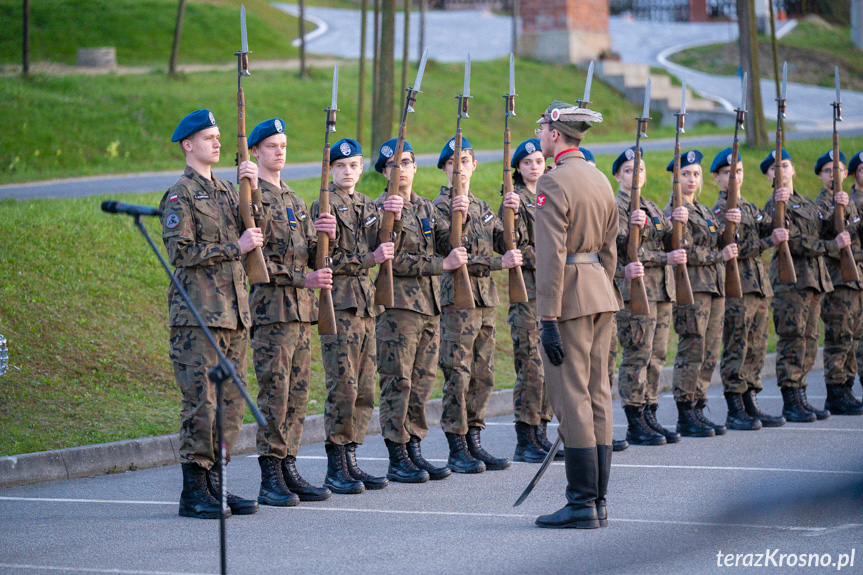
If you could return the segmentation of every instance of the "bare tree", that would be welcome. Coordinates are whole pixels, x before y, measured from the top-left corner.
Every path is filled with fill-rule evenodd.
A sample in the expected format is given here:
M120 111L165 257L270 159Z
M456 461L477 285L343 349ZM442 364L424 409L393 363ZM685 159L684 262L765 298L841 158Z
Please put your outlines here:
M520 0L512 0L512 38L511 43L512 45L511 52L516 55L518 54L518 18L520 11Z
M404 31L402 71L401 84L401 90L403 91L407 88L408 76L408 70L410 59L409 49L410 41L410 24L411 0L404 0Z
M299 73L299 77L304 78L307 76L305 50L305 23L304 4L304 0L299 0L299 36L300 34L299 43L300 66Z
M373 60L372 83L372 103L371 118L372 126L374 126L378 112L376 108L377 103L379 84L380 47L381 7L381 0L374 0L374 8L373 17L374 21L373 32Z
M367 22L368 0L361 0L361 35L359 61L359 69L357 119L356 139L362 146L363 136L364 97L365 85L365 56L367 41Z
M422 54L425 49L425 25L426 15L428 7L428 0L420 0L420 20L419 43L419 49L418 54Z
M380 50L375 108L375 114L372 125L372 149L376 149L391 136L394 114L393 96L395 87L394 68L395 11L395 0L381 0L381 21Z
M767 143L767 137L766 126L763 111L758 54L757 31L754 2L753 0L738 0L737 4L739 35L740 68L748 73L751 88L748 98L748 112L746 119L747 142L750 147L765 147Z
M24 77L29 77L30 73L29 51L30 33L30 5L29 0L23 0L23 19L22 42L22 70Z

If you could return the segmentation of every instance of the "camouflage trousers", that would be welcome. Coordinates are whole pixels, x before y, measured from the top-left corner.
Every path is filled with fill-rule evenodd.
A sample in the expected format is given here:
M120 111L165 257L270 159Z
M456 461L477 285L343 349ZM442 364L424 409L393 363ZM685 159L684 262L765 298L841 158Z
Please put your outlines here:
M251 344L258 386L257 404L267 421L266 427L259 427L256 435L257 451L260 455L269 455L282 459L288 455L296 456L300 443L308 404L311 354L310 344L311 324L303 322L279 322L253 327Z
M856 354L857 341L863 328L863 292L843 286L836 286L833 292L824 294L822 301L821 316L825 326L824 359L825 382L829 385L840 385L855 377L858 368Z
M822 293L810 288L801 290L780 292L775 294L772 301L774 323L778 337L776 374L779 386L798 387L806 387L806 376L814 364L818 347L819 331L819 317L822 297Z
M216 387L209 379L207 370L219 364L217 352L212 349L201 328L185 327L170 327L170 356L181 395L181 422L179 455L181 463L195 463L209 470L215 463L219 452L216 423ZM235 330L211 327L210 330L221 350L233 364L244 386L247 382L248 333L246 329ZM226 459L230 461L230 454L239 434L245 410L244 399L234 383L230 382L223 386L223 403L225 416L224 435Z
M619 393L624 406L638 406L646 404L657 404L658 398L660 376L665 363L672 313L672 303L650 301L648 314L640 316L632 314L629 302L625 302L625 307L617 313L617 335L623 351L618 380Z
M616 331L612 328L611 333L608 357L608 366L607 368L608 372L609 388L612 389L614 385L614 377L616 368L616 364L618 348L618 343Z
M758 393L762 390L761 378L767 347L767 336L769 324L769 310L770 298L753 293L747 293L741 298L726 298L723 333L723 349L721 358L720 369L724 391L728 393L742 394L751 389Z
M674 326L679 338L673 373L673 394L677 402L689 402L706 398L706 392L719 356L722 335L725 297L697 291L694 295L693 307L673 305Z
M540 355L540 334L536 309L536 299L523 303L510 304L508 320L511 330L514 364L516 376L513 392L513 404L515 421L537 426L542 421L551 421L553 414L546 392L542 361Z
M380 374L380 394L379 409L382 434L385 438L397 443L407 443L412 435L424 439L429 431L425 407L432 394L436 378L440 337L440 315L431 316L408 310L389 308L377 317L376 328L378 370Z
M494 385L495 307L478 307L474 309L460 310L449 304L442 309L441 349L439 363L443 371L444 378L441 426L444 432L465 435L470 427L485 427L484 416Z
M363 444L374 408L376 363L375 319L370 317L358 317L353 310L335 310L337 335L321 335L322 359L325 371L327 394L324 410L326 441L339 445L352 443Z

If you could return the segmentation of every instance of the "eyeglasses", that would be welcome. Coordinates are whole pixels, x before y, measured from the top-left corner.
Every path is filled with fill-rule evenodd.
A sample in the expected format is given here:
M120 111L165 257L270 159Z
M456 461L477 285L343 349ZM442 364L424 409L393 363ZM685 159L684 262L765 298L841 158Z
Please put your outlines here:
M406 169L413 165L415 163L414 160L408 159L404 159L399 164L402 169ZM387 168L391 168L395 165L391 162L388 162L386 165Z
M536 137L540 137L542 132L544 131L544 128L542 127L538 128L537 128L534 130Z

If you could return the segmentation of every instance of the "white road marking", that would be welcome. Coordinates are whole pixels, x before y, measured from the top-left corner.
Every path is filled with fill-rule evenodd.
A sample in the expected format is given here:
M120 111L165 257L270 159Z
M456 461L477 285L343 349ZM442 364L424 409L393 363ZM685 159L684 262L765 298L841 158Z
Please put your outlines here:
M74 567L46 566L41 565L19 564L12 564L0 563L0 568L21 569L48 571L83 573L115 574L126 575L213 575L209 574L179 572L134 570L114 569L105 569Z
M20 497L0 496L0 501L23 501L38 502L61 503L89 503L112 504L147 505L178 505L178 502L174 501L169 502L165 501L120 500L81 499L65 498L50 498L28 497Z
M734 471L776 472L802 473L819 474L831 474L863 476L863 471L837 470L803 469L795 468L771 468L749 467L723 466L672 465L647 465L625 464L614 464L613 462L612 467L621 468L656 469L678 469Z

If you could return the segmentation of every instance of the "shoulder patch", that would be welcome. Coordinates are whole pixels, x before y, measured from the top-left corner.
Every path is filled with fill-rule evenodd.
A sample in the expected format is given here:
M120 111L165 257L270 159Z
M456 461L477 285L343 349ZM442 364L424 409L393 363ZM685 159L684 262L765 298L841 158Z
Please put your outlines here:
M543 206L546 201L546 197L545 194L539 194L537 197L536 202L536 206L540 208Z
M760 222L764 219L764 215L760 213L756 216L756 222Z
M167 216L165 221L165 225L168 229L172 229L178 226L180 222L179 216L175 213L172 213Z
M179 199L177 194L173 194L175 195L170 196L168 200L169 202L173 202L178 200Z

